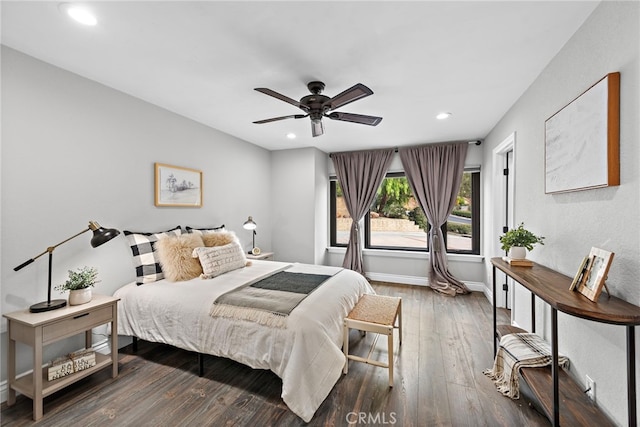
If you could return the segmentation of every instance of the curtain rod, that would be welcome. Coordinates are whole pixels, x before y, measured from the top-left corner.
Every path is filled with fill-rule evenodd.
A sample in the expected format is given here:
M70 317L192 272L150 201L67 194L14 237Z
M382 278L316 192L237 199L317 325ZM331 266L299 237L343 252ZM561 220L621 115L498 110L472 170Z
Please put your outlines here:
M480 145L482 144L482 140L470 140L472 141L468 141L469 146L470 145L472 144L475 145ZM394 152L398 153L398 147L395 147ZM329 157L331 157L332 153L331 154L330 152Z
M481 145L482 141L483 140L471 140L473 141L468 141L468 144L471 145ZM398 147L395 147L394 151L397 153L398 151Z

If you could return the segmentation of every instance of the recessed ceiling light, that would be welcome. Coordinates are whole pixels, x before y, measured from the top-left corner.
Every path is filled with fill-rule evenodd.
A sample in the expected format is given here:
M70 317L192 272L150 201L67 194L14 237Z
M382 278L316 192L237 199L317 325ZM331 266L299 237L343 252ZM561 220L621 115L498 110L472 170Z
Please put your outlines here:
M296 138L296 134L292 133L289 133L285 136L289 139L294 139Z
M435 117L439 120L443 120L448 118L453 114L449 112L443 112L441 113L440 113Z
M97 24L97 20L94 14L88 9L84 6L76 4L68 3L61 3L59 6L59 10L81 24L89 26L94 26Z

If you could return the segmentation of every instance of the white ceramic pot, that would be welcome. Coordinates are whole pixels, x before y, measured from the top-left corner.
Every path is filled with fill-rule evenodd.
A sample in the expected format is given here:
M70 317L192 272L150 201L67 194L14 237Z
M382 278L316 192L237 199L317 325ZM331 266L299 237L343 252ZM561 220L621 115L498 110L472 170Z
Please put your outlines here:
M512 259L526 259L526 249L525 247L521 247L513 246L515 247L511 247L508 253L508 256Z
M77 290L71 290L69 297L69 305L79 305L87 303L91 301L92 297L92 291L91 287Z

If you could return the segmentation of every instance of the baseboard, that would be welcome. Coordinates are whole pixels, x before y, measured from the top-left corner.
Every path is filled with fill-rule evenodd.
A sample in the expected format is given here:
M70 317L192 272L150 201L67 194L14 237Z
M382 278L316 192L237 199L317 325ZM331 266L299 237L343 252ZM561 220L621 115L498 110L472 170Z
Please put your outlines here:
M383 273L366 272L365 276L370 279L376 281L395 283L414 285L421 286L428 286L428 280L426 277L412 276L399 275Z
M93 345L94 350L99 353L104 354L109 354L111 350L110 349L110 343L109 339L105 339ZM0 383L0 403L6 402L8 397L8 382L9 381L5 380ZM18 374L17 378L32 374L33 370L30 370L23 373ZM43 365L44 368L47 365Z
M395 283L406 284L420 286L428 286L428 278L419 276L410 276L391 274L382 273L366 272L365 275L370 279L376 281ZM472 292L482 292L487 296L488 289L483 282L477 282L463 281Z

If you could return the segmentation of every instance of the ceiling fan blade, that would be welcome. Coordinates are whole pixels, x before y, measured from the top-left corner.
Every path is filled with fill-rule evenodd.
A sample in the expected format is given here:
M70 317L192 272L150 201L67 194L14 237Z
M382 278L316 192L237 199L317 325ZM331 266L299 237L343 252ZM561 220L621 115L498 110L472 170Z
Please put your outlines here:
M266 94L288 103L293 105L306 111L308 111L309 107L300 103L300 102L267 88L255 88L256 91Z
M366 86L360 83L359 83L348 89L328 100L323 104L323 107L329 107L328 110L333 110L352 102L365 97L373 94L373 91Z
M261 124L268 123L281 120L288 119L292 118L297 119L303 118L308 116L309 115L296 114L298 115L293 115L283 116L267 119L252 122L255 124Z
M378 125L382 121L382 117L363 115L350 113L338 112L334 112L325 116L333 120L337 120L367 125L374 126Z
M315 137L323 135L324 131L322 122L319 118L318 120L311 120L312 136Z

